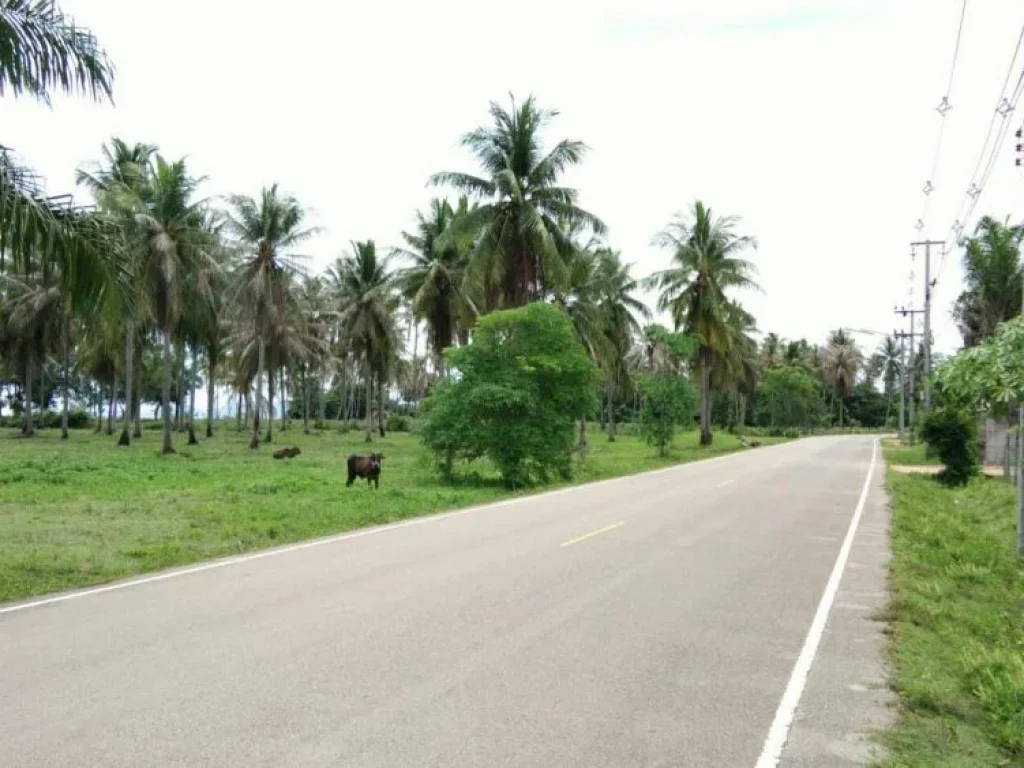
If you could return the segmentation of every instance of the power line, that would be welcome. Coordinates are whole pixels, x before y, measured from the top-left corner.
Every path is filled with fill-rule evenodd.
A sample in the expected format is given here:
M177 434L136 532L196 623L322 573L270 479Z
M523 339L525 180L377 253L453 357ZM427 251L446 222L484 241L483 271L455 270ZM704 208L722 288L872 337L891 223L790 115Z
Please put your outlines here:
M950 70L945 91L936 109L940 117L939 127L929 176L922 188L924 199L920 216L915 226L918 231L923 230L926 224L931 194L936 189L935 185L943 141L947 114L952 108L950 97L955 76L966 10L967 0L963 0L956 35Z
M998 154L1010 125L1009 119L1024 91L1024 69L1011 92L1007 91L1024 39L1024 25L1022 27L994 107L976 164L963 197L957 209L957 213L945 237L940 264L936 274L935 283L941 278L949 253L966 227L998 159ZM997 137L992 141L994 129Z

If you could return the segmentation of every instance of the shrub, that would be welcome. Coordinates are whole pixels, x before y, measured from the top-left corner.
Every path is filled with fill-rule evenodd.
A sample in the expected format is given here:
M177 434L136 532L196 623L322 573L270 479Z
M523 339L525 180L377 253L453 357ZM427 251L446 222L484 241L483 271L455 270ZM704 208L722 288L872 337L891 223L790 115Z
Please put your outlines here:
M643 394L643 404L640 416L640 428L641 434L646 442L657 447L659 456L663 456L674 435L676 426L688 421L697 402L697 397L687 378L669 374L660 375L648 375L640 377L640 388Z
M593 408L599 373L577 340L569 321L558 308L539 302L517 309L491 313L478 321L471 345L445 350L453 380L436 386L424 403L420 430L423 442L446 473L451 473L454 461L489 457L498 468L509 487L547 480L552 470L568 478L575 435L574 422Z
M386 427L387 431L392 432L411 432L413 429L413 421L411 417L401 414L393 414L388 417Z
M964 485L978 472L977 426L973 415L964 410L948 406L933 410L926 418L921 429L921 435L930 448L934 449L945 467L939 478L950 485Z

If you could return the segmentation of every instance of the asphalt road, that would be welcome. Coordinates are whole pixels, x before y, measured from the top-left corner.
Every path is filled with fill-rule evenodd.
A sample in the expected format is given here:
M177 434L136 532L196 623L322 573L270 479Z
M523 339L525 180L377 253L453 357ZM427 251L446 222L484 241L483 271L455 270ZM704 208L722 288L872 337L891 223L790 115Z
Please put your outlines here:
M389 527L250 559L47 603L0 611L0 760L5 766L280 765L753 766L758 760L800 656L863 491L879 507L880 480L865 485L875 448L870 437L818 438ZM839 765L810 751L801 764ZM811 665L811 687L830 690ZM799 712L796 721L814 723L813 712Z

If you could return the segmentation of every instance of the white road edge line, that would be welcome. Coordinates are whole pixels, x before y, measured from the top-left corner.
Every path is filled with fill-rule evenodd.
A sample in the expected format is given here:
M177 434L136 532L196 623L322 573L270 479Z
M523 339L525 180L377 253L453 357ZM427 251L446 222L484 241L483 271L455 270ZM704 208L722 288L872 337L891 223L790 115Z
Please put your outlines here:
M801 698L844 572L869 492L878 452L878 439L872 442L872 457L858 503L804 643L776 712L755 768L774 768L779 764L797 708Z
M485 510L505 507L540 498L555 496L618 482L685 470L689 468L745 455L749 455L749 451L738 450L722 455L648 471L513 498L482 505L440 513L428 514L409 520L362 529L209 562L97 587L62 593L30 601L0 607L1 615L126 589L295 552L348 540L428 523ZM800 444L806 440L795 440L762 447L758 452Z

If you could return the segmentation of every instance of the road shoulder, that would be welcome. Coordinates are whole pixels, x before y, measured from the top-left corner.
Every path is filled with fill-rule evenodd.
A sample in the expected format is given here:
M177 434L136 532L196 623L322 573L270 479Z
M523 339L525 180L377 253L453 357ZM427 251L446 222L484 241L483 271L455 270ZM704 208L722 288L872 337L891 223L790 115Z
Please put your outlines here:
M888 687L885 662L886 626L882 618L888 602L888 568L891 555L889 498L885 488L884 465L874 474L863 514L823 637L785 747L780 764L785 767L867 765L880 758L880 749L872 734L890 725L896 717L895 698Z

